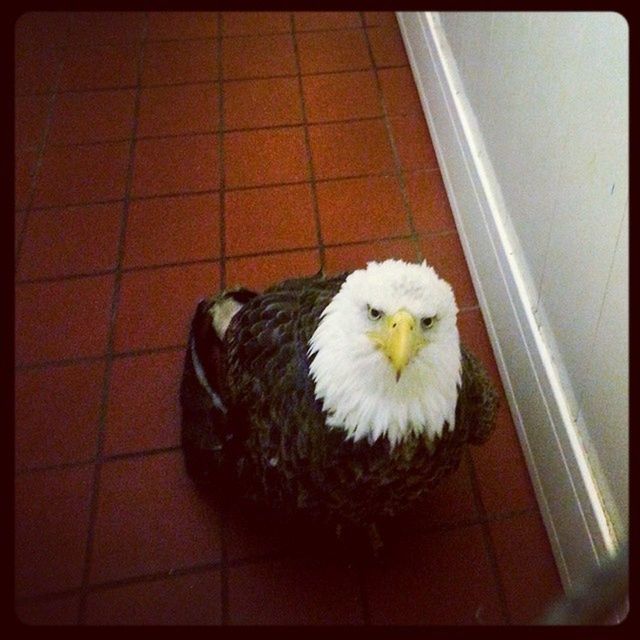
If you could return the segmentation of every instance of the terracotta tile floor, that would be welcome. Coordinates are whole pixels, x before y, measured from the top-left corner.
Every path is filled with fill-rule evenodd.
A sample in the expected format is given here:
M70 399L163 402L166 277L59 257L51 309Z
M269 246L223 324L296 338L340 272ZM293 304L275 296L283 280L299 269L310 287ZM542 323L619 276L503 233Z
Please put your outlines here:
M485 447L472 450L461 466L421 508L397 521L386 556L379 565L337 557L330 544L202 497L185 475L179 445L178 388L189 320L198 299L222 287L241 283L258 289L287 276L353 269L374 258L428 259L452 283L459 303L461 336L485 362L499 386L500 381L394 14L390 13L31 13L20 18L16 30L16 514L15 551L16 609L21 620L36 624L498 624L530 622L561 588L511 417L503 400L497 432Z

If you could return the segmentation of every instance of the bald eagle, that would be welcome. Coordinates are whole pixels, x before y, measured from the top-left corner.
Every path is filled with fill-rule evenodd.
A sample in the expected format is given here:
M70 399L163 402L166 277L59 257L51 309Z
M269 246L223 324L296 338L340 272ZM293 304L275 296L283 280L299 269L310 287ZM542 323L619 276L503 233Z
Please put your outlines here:
M458 467L466 443L479 444L487 439L495 423L497 394L480 362L460 344L456 320L458 310L452 289L427 263L413 264L388 259L333 278L319 276L287 280L259 294L242 288L226 291L200 302L193 319L181 388L182 442L187 470L196 481L209 484L222 476L232 478L244 497L292 513L302 513L340 532L345 526L368 532L374 552L381 544L377 524L404 510L436 485L441 478Z

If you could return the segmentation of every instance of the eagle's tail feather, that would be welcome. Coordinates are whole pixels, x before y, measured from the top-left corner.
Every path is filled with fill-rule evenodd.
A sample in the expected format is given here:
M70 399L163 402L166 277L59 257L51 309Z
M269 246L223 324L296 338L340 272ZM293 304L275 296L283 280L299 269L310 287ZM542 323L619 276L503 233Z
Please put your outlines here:
M499 401L498 393L487 371L478 358L463 348L463 392L465 397L463 404L468 415L463 416L469 427L469 435L468 440L471 444L478 445L483 444L490 436L496 425L496 417Z

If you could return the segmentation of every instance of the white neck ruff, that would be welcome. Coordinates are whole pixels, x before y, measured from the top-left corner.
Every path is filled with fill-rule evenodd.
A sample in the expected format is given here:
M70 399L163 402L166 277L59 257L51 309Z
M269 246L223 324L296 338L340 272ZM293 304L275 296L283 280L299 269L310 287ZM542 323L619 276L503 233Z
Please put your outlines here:
M372 442L384 435L393 446L412 433L425 433L432 438L442 433L446 421L452 430L455 425L455 412L461 376L461 360L459 338L454 316L443 319L428 342L407 366L398 381L390 363L366 335L362 321L343 285L342 289L325 309L320 322L309 343L310 372L315 384L315 397L322 401L323 410L328 413L327 426L344 429L350 438L357 440L366 437Z

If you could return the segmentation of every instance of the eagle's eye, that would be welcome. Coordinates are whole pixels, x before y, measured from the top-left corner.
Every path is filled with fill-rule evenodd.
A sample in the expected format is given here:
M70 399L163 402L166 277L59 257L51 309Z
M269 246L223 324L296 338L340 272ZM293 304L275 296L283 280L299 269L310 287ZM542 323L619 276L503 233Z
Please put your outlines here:
M373 308L369 306L368 309L368 316L370 320L378 320L383 316L383 312L375 308Z
M428 329L432 327L435 321L435 316L431 316L433 317L423 317L421 320L421 327L424 329Z

